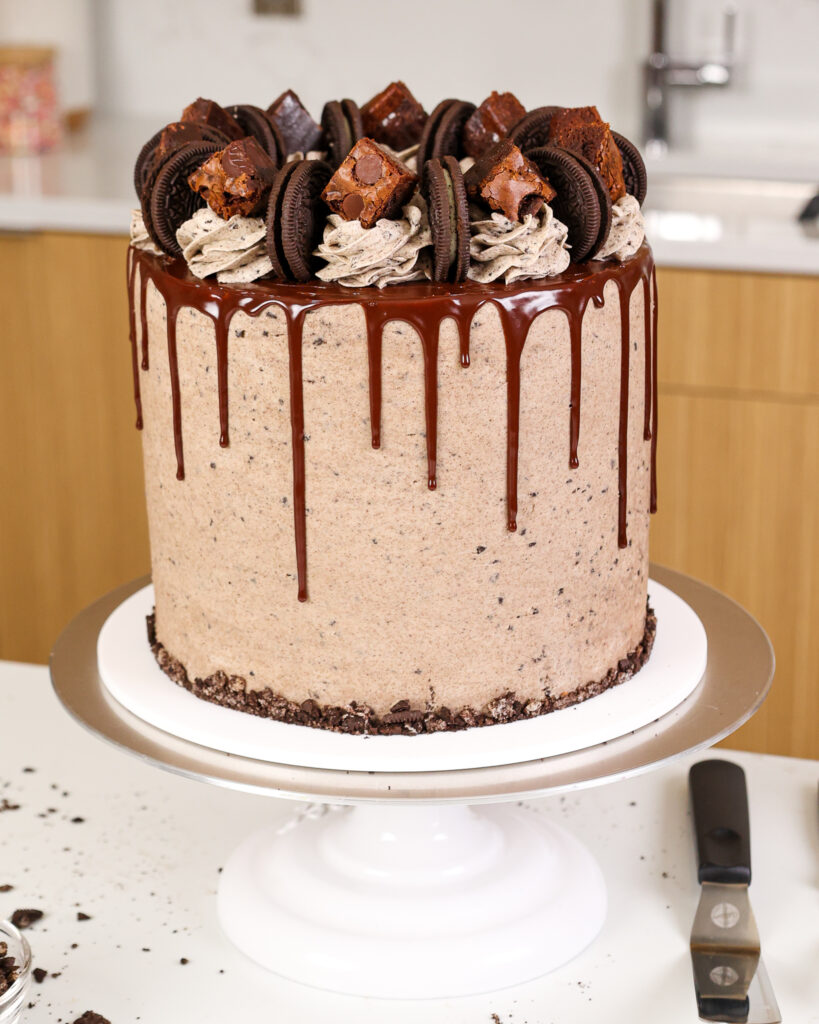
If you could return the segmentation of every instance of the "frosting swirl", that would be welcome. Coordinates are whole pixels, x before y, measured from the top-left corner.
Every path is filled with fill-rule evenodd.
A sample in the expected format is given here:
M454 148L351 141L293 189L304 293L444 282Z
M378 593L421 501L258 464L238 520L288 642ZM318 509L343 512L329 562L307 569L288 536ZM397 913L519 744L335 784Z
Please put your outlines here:
M130 244L135 248L157 255L162 255L161 251L155 244L150 237L145 226L143 216L140 209L135 209L131 211L130 235Z
M471 224L470 256L472 261L468 274L469 278L480 283L488 283L501 279L507 284L523 279L536 279L559 274L569 266L570 258L566 245L567 227L555 217L550 207L546 203L536 215L528 215L520 222L512 222L500 212L493 212L490 219L473 220Z
M622 262L633 256L642 244L645 237L645 226L638 199L627 193L612 205L612 223L608 234L601 248L593 258L597 260L612 258Z
M396 220L381 218L372 228L364 229L358 220L346 221L337 214L329 214L322 242L314 253L328 264L317 271L316 276L323 281L333 281L348 287L385 286L391 284L425 279L431 276L429 253L424 251L432 242L426 203L417 193L403 209L403 218Z
M191 273L202 279L215 274L219 283L248 283L263 276L273 270L266 248L266 227L263 218L235 215L225 221L206 207L202 207L177 230L176 237Z

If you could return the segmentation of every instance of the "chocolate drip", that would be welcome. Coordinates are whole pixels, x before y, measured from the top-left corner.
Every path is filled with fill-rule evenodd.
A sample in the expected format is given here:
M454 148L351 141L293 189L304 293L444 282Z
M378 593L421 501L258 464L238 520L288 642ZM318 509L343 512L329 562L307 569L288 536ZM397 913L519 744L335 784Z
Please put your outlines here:
M381 445L382 378L382 336L383 324L377 323L368 315L366 318L367 334L369 387L372 449L379 449Z
M428 490L435 490L437 486L437 438L438 392L437 375L440 323L438 329L428 336L421 334L424 355L426 440L428 471Z
M143 365L147 367L146 287L151 279L166 304L177 477L184 480L181 411L176 344L176 318L180 309L188 306L210 317L215 323L220 417L220 443L228 444L227 352L228 325L238 310L254 317L273 306L281 308L286 321L289 358L295 540L299 600L306 600L306 498L302 361L302 333L305 314L324 305L361 305L366 317L372 445L377 449L381 443L382 375L382 339L384 324L400 319L415 328L421 340L424 358L427 483L434 490L437 482L438 342L442 320L454 318L459 332L461 366L469 366L469 330L476 311L489 302L498 308L505 340L507 359L507 528L517 530L517 491L522 354L531 325L538 315L552 309L564 310L569 324L571 363L569 463L579 466L582 376L582 320L589 302L602 307L606 282L614 281L620 296L622 341L618 448L619 456L618 544L626 545L629 330L629 298L642 279L647 322L650 311L649 277L654 282L651 250L645 246L627 263L580 264L555 277L508 286L480 285L469 281L457 286L424 282L406 284L384 291L375 302L370 289L342 289L316 281L303 284L277 282L224 286L192 277L183 263L132 249L131 259L140 272L140 311L143 327ZM656 509L656 444L657 428L656 285L651 333L646 329L646 347L651 335L651 352L644 355L651 388L651 506ZM133 287L133 266L129 272L129 287Z
M139 300L140 310L141 344L141 365L142 369L147 371L149 367L148 342L147 311L147 286L149 278L145 272L144 263L140 266L140 296Z
M623 548L628 547L627 529L628 435L630 352L630 324L629 295L624 293L622 284L618 279L617 284L619 295L621 330L621 348L618 449L618 547Z
M460 349L460 363L462 367L467 368L470 366L470 342L471 320L459 319L457 323L459 333Z
M133 389L136 412L136 429L143 430L143 420L136 339L135 322L135 308L133 298L134 283L137 263L133 249L129 251L127 261L127 284L129 299L129 338L131 350L133 379Z
M569 325L570 337L571 369L569 467L573 469L579 467L578 450L579 440L582 376L582 321L586 303L575 315L566 309Z
M176 338L177 316L179 307L169 307L167 311L167 335L171 390L172 398L172 412L175 450L177 462L177 469L176 476L177 480L185 480L181 414L181 401Z
M647 441L652 439L652 341L652 328L650 315L651 305L651 281L645 275L642 280L644 300L644 359L645 363L644 386L644 418L643 439Z
M229 447L228 398L228 341L230 320L229 316L222 317L216 316L214 320L217 364L218 401L219 405L220 432L219 443L221 447Z
M304 603L307 599L306 566L306 490L302 348L303 323L307 308L300 308L295 312L283 306L286 315L290 373L290 401L293 456L293 483L295 536L298 588L298 600Z
M656 270L652 262L651 273L651 280L653 295L652 320L652 426L651 451L650 513L657 513L657 468L656 464L658 425L658 371L657 348L658 298L657 293ZM648 310L646 310L646 318L648 315Z

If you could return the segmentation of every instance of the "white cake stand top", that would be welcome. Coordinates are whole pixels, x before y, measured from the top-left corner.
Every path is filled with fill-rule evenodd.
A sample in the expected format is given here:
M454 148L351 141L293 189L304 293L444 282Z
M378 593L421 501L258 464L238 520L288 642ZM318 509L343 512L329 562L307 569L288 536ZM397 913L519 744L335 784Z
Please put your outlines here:
M764 700L773 678L774 660L770 644L760 625L735 602L706 585L674 571L653 566L651 577L692 608L707 633L707 660L701 680L692 693L666 713L658 706L660 718L624 735L591 746L502 764L495 755L487 766L460 767L447 754L446 743L456 744L463 733L440 734L428 738L440 741L435 771L390 770L381 760L379 770L363 770L360 756L350 757L351 768L336 756L332 768L278 763L213 749L155 727L124 708L107 690L98 672L97 647L100 634L111 613L149 582L145 578L126 584L97 601L74 619L57 641L51 660L52 683L65 708L92 732L159 766L187 776L238 789L300 799L346 803L388 799L446 802L495 802L598 784L632 775L720 740L748 719ZM474 731L488 734L538 724L536 720ZM588 702L591 706L608 698L616 702L616 690ZM423 737L393 737L408 747ZM306 732L303 726L259 723ZM333 744L348 738L325 734ZM639 677L617 689L625 692Z

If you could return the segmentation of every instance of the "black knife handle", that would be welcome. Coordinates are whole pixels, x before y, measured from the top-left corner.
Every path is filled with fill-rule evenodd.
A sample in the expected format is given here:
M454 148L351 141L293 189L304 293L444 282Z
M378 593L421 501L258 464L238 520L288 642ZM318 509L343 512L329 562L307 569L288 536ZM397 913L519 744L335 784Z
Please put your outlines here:
M689 771L689 784L692 801L698 856L698 879L700 883L706 882L749 885L751 880L750 829L745 773L739 765L728 761L713 759L695 763Z

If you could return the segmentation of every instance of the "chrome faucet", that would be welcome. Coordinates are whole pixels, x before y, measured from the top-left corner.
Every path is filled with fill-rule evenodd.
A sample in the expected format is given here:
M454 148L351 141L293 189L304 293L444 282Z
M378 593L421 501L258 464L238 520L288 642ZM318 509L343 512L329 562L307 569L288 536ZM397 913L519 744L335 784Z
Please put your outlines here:
M646 152L650 155L662 155L669 147L669 133L668 102L670 87L726 86L732 79L735 55L736 9L732 6L726 7L724 14L723 56L711 61L682 60L671 57L668 52L667 37L669 0L652 0L652 50L645 64L645 107L644 140Z

